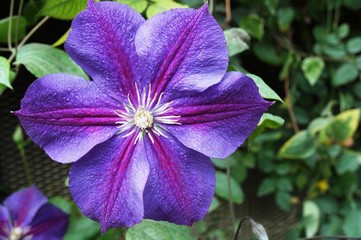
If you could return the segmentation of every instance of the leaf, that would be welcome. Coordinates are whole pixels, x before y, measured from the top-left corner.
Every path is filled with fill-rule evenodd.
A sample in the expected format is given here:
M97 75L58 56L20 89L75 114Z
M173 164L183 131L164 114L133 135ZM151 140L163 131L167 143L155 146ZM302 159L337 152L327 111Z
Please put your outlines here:
M306 200L303 205L303 218L305 218L305 229L306 237L309 238L315 236L318 230L320 222L320 210L318 206L315 202L308 200Z
M263 126L266 128L275 129L281 127L284 123L285 122L284 119L278 116L270 114L271 113L264 113L261 118L258 124L258 126Z
M15 42L17 26L17 21L19 21L18 27L18 31L17 40L21 40L25 35L27 22L25 18L23 17L13 16L11 22L12 26L11 27L11 42ZM7 43L8 41L8 34L10 19L9 17L0 20L0 43Z
M220 203L221 202L217 199L219 198L213 197L211 204L208 210L208 214L209 213L217 209L218 207L219 209Z
M252 49L255 55L262 61L273 66L279 66L283 64L283 59L279 53L279 51L276 52L276 50L274 46L269 43L260 42L262 43L255 42L257 43L252 44Z
M251 14L241 19L239 26L245 30L253 37L259 40L263 39L264 31L265 20L259 16L255 14Z
M48 74L57 73L67 73L80 76L84 78L88 79L88 77L80 67L62 50L55 48L51 47L50 45L34 43L30 43L23 46L18 52L16 58L16 64L22 64L33 74L38 78Z
M64 198L57 196L56 196L49 199L49 203L50 203L61 209L64 212L68 214L72 213L71 212L72 206L69 201Z
M343 1L343 5L352 10L355 10L356 11L361 9L361 1L357 0L343 0L342 3Z
M354 172L358 169L361 164L361 153L354 151L348 150L344 150L342 154L338 160L336 166L336 170L339 175L341 175L348 171L350 172Z
M361 37L356 37L349 39L346 44L346 47L348 51L349 52L353 54L355 54L361 52Z
M64 240L83 240L94 239L100 232L100 228L98 223L94 221L93 221L81 214L80 216L71 216L69 221L69 225L66 233L64 237Z
M260 95L264 98L267 99L272 100L276 100L282 102L283 102L281 98L277 95L277 93L272 90L261 78L253 74L245 74L249 77L253 79L259 90Z
M358 127L360 116L361 110L359 109L351 109L353 110L348 110L341 113L334 118L326 128L325 130L330 138L331 138L339 142L344 141L352 137L355 133Z
M337 30L337 36L341 39L347 37L350 31L350 28L348 24L346 23L344 23L340 25Z
M1 56L0 57L0 84L2 84L11 89L13 89L10 83L10 65L9 61L5 58Z
M361 220L361 209L356 209L358 210L351 211L347 214L343 223L343 230L348 237L360 237L361 235L361 230L360 226Z
M275 179L271 178L265 178L262 182L258 189L257 196L260 197L273 193L276 189L276 184Z
M250 40L250 38L247 32L240 28L232 28L225 30L224 33L227 42L227 46L229 53L229 57L233 56L242 52L248 49L249 49L248 43Z
M315 84L319 78L325 66L325 65L324 61L320 58L318 57L307 57L302 61L302 65L301 67L304 74L311 86L315 85Z
M49 16L57 19L66 20L70 20L74 18L78 13L86 8L87 0L46 0L45 3L39 13L40 16Z
M44 3L44 1L42 0L29 0L28 2L27 0L24 6L23 13L22 15L26 18L27 22L27 26L32 26L36 23L39 18L39 16L38 14L42 7Z
M358 75L358 70L356 66L354 64L350 63L344 63L339 67L333 75L332 78L332 85L336 87L349 83L356 79L356 78Z
M216 174L216 184L215 193L217 196L226 200L229 200L235 203L240 204L244 201L244 194L240 186L235 179L231 176L229 176L230 180L230 186L232 195L230 196L228 189L228 177L225 173L217 171Z
M126 240L140 240L138 239L147 240L166 240L170 239L175 240L194 240L196 239L193 235L190 227L179 225L174 224L166 222L149 220L143 220L142 222L130 228L126 233Z
M316 138L307 131L306 130L302 130L289 139L280 149L278 154L280 158L299 159L305 159L310 157L316 153Z
M294 18L295 14L294 10L292 8L288 7L284 8L280 8L277 13L277 21L279 29L283 32L287 31L289 28Z
M57 47L65 43L66 40L71 29L70 27L54 44L52 44L52 47Z
M289 211L291 206L291 195L287 192L280 191L276 193L276 202L279 207L283 210L285 211Z
M127 5L131 7L138 12L141 13L146 9L148 4L147 0L116 0L116 2L122 3Z
M176 8L187 8L188 6L177 3L170 0L154 0L154 3L148 6L146 13L147 18L150 18L155 15L168 10Z

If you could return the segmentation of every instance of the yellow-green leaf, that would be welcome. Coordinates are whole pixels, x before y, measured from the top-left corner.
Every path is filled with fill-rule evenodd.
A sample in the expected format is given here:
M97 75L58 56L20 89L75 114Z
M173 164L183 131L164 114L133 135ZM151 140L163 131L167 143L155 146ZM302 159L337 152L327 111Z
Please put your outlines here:
M74 18L78 13L86 8L87 0L46 0L44 5L39 14L41 16L48 16L59 19L66 20L70 20Z
M185 8L189 7L187 5L183 5L176 2L174 2L170 0L155 0L153 4L149 5L148 9L146 10L146 14L147 18L149 18L155 15L168 10L176 8Z
M127 5L131 7L138 12L141 13L147 8L148 2L145 0L116 0L116 2L122 3Z
M316 151L316 138L307 131L306 130L302 130L289 139L281 148L279 152L279 158L300 159L305 159L311 157Z
M65 43L66 40L71 29L70 27L56 42L52 45L52 47L56 47L62 45L64 43Z
M13 89L10 83L10 65L9 61L5 58L1 56L0 57L0 84L2 84L11 89Z
M336 140L337 141L343 141L348 139L352 137L356 131L358 127L360 116L361 109L353 109L352 110L348 110L341 113L334 118L326 128L327 135L332 139Z

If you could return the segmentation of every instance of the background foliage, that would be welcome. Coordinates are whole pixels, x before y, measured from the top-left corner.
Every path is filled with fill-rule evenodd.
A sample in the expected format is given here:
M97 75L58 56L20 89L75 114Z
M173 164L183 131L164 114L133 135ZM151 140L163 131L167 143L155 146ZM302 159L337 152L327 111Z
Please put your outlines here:
M263 116L256 130L241 148L225 160L212 159L217 171L216 195L209 212L223 207L225 211L231 211L230 217L236 226L242 216L236 213L234 209L249 197L243 190L250 173L258 172L257 197L271 196L280 210L290 214L294 209L297 213L297 222L289 228L288 239L321 235L335 235L353 237L361 237L361 169L361 148L359 127L361 100L361 32L359 27L361 23L361 2L357 0L258 0L254 1L240 0L210 1L210 10L222 26L227 40L230 58L229 70L250 72L249 76L256 82L263 97L276 102L269 112ZM12 86L14 81L22 82L18 75L19 69L24 67L37 78L50 73L65 72L88 78L84 71L71 60L61 47L67 36L67 31L55 42L32 42L31 38L43 24L50 24L49 18L61 20L70 28L70 21L86 6L86 0L28 0L24 1L9 1L9 8L15 2L14 13L0 18L0 94L5 91L15 91ZM128 239L192 239L199 237L206 239L221 239L229 236L221 229L210 229L207 221L199 222L193 229L160 222L145 221L131 229L116 229L108 231L101 239L112 239L124 236ZM53 197L52 202L71 214L69 230L65 239L100 239L98 225L81 215L73 203L60 197ZM201 7L203 0L116 0L131 6L148 18L162 11L177 7ZM26 170L26 157L22 154L26 142L19 127L14 135L14 141L17 145ZM224 201L231 203L228 208Z

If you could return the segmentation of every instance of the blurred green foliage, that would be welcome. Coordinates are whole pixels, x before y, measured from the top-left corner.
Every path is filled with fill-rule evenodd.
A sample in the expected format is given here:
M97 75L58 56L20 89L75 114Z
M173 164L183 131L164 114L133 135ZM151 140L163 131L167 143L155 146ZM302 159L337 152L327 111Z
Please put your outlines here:
M221 199L241 205L247 197L242 188L251 170L260 172L263 178L258 181L257 197L272 196L279 209L286 212L297 209L300 214L297 224L291 227L289 239L319 235L339 235L361 237L361 168L361 146L359 129L361 100L361 14L361 0L256 0L210 1L210 9L224 30L230 57L229 70L245 71L254 80L264 98L276 103L262 118L257 128L242 147L225 160L211 159L216 168L217 184L210 212L221 206ZM86 77L85 73L70 59L61 47L67 36L67 31L53 46L46 44L28 43L28 37L35 33L30 29L39 27L50 17L63 20L70 20L86 6L86 0L29 0L25 1L21 16L10 16L0 20L0 43L9 48L0 58L0 94L11 85L21 64L37 77L56 72L66 72ZM188 228L161 222L145 221L129 230L121 229L110 229L101 239L112 239L124 236L128 239L169 239L195 239ZM69 229L65 239L100 239L98 224L81 215L73 202L57 197L50 201L71 214ZM183 7L201 7L203 0L115 0L129 5L147 18L172 8ZM195 232L210 239L224 239L227 235L220 229L209 229L206 223L201 221L195 225ZM20 150L24 152L23 138L18 127L15 135Z

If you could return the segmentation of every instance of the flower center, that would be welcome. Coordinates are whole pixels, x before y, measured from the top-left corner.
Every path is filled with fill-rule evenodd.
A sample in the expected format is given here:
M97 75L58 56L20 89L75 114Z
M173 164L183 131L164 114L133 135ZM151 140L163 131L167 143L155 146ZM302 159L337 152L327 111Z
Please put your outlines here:
M137 110L134 116L134 122L136 126L142 130L144 130L148 128L151 128L153 124L153 116L148 110L141 106L138 106Z
M10 236L9 240L20 240L23 234L23 232L21 228L20 227L16 227L11 229Z

